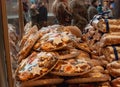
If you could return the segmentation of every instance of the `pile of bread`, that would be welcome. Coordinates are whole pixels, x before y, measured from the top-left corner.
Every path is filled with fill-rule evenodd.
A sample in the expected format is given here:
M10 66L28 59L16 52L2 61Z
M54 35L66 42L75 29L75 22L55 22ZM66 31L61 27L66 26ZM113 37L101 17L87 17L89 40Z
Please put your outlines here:
M107 71L111 77L111 86L114 87L119 87L120 85L119 81L120 77L120 66L119 68L120 64L119 60L120 58L120 53L119 55L120 47L120 20L118 19L101 19L100 17L100 19L96 17L96 19L92 20L88 26L86 27L86 31L82 38L88 45L91 52L90 51L91 57L92 58L96 60L98 60L102 63L101 64Z
M41 28L40 30L35 26L32 27L30 23L28 23L25 27L25 32L19 44L20 50L17 55L17 59L18 65L15 74L15 78L17 81L17 85L19 86L26 87L43 86L43 87L47 86L51 87L55 87L59 84L60 87L63 87L63 85L69 84L69 87L113 87L114 84L115 83L119 83L119 78L115 79L112 81L113 84L111 84L111 76L115 76L115 78L116 78L116 73L120 73L119 72L119 71L113 74L113 65L115 68L114 69L119 69L119 62L114 62L108 61L104 54L100 53L102 49L107 49L108 45L107 47L109 41L105 42L106 41L101 39L107 38L105 37L107 36L102 34L104 33L99 32L95 25L91 25L88 27L89 31L85 33L87 34L82 34L80 30L75 26L69 26L55 25ZM115 33L111 35L119 35ZM110 51L110 53L114 53L111 50ZM103 43L103 45L102 45L98 43ZM114 86L117 87L119 86Z

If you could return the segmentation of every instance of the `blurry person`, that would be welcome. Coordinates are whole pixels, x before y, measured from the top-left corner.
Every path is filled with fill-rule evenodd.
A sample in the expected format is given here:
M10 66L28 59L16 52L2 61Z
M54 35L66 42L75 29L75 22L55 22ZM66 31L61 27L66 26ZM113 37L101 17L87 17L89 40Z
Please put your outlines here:
M58 24L63 25L67 26L65 25L71 25L71 18L72 20L70 9L68 5L68 0L55 0L53 3L52 8L54 15L55 15L58 22Z
M114 0L110 0L110 8L112 11L114 17L114 14L115 2Z
M31 0L29 1L33 4L35 4L35 0Z
M32 25L37 25L38 27L38 16L39 12L38 12L35 4L32 4L30 8L30 13L31 17Z
M115 8L115 4L114 0L110 0L110 8L113 9Z
M99 14L103 13L103 7L101 3L100 2L97 8L97 10Z
M97 6L99 5L98 0L91 0L91 4L88 9L88 18L89 22L97 13L98 15Z
M72 25L74 25L78 27L82 32L83 30L87 24L88 23L87 14L87 8L85 6L84 0L71 0L70 5L70 6L72 13L73 20L72 21Z
M103 7L103 11L108 11L109 13L105 15L107 18L113 18L113 14L111 9L110 8L110 1L108 0L104 0Z
M30 21L29 14L28 10L29 11L28 1L27 0L23 0L22 4L23 2L23 10L24 20L24 24L25 24Z
M84 2L87 9L89 8L90 4L90 0L85 0Z
M48 12L46 7L43 2L39 2L38 7L39 16L38 14L39 25L40 29L42 27L46 27L47 25L47 20Z
M114 7L115 17L116 19L120 19L120 0L115 0L115 9Z

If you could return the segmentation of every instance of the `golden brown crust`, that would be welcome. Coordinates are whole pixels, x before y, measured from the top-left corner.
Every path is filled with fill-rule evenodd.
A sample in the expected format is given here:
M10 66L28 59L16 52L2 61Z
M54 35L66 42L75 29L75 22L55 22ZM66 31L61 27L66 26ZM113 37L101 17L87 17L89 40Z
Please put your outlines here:
M86 52L90 53L90 51L89 47L87 43L75 43L78 49L82 50Z
M112 62L107 65L107 69L110 74L114 77L116 77L120 76L120 61L115 61L113 62Z
M58 51L58 59L69 59L74 58L78 56L80 52L76 49L69 49L65 51L65 49L63 52L61 49L59 53Z
M37 34L35 33L39 31L38 30L37 26L32 26L34 27L29 28L29 30L25 32L25 34L22 38L22 39L19 44L20 47L22 48L25 44L26 43L28 42L28 38L32 35Z
M41 51L39 50L52 51L61 50L66 48L67 46L70 47L74 47L74 42L78 40L77 39L76 36L72 34L69 32L49 32L51 33L44 34L37 42L33 48L35 49L33 50Z
M101 66L102 64L102 62L98 59L90 59L90 63L94 66Z
M43 86L50 85L48 86L53 85L54 85L62 83L64 80L65 79L57 78L50 78L52 79L49 78L47 79L42 79L34 81L30 81L24 82L21 84L21 87L30 87L39 86Z
M110 76L108 75L104 75L101 77L96 77L82 78L77 78L66 80L67 83L74 84L82 83L86 83L99 82L109 81L110 80Z
M66 26L65 25L64 30L70 32L75 35L77 36L75 37L81 37L82 36L82 32L80 30L77 26Z
M93 66L92 71L88 73L81 76L83 78L94 78L103 77L103 76L105 72L104 68L101 66Z
M105 82L102 82L98 84L98 87L112 87L109 81Z
M24 27L24 33L28 33L30 29L31 30L30 28L32 27L32 22L27 23Z
M110 62L114 61L115 59L116 61L116 55L115 57L114 49L115 47L118 57L119 60L120 56L120 46L114 46L114 48L112 46L108 46L104 48L103 47L101 51L104 56L105 54L106 59Z
M119 27L120 20L118 19L108 19L109 27L109 32L108 30L109 33L114 32L119 32L120 30L120 25ZM97 26L99 30L103 32L107 32L105 20L101 19L98 23Z
M111 81L113 87L120 87L120 78L119 77L113 80L112 79L112 83Z
M120 87L120 78L119 77L113 80L112 80L111 84L112 82L112 87Z
M42 52L38 53L34 52L29 56L27 56L29 57L23 60L22 61L19 65L16 71L16 78L17 76L18 80L23 81L32 80L30 81L35 80L36 80L42 77L52 70L55 66L57 63L57 58L55 53L51 52Z
M67 60L63 60L59 61L55 68L53 69L51 73L55 75L64 76L76 76L85 74L91 71L92 69L92 65L90 64L86 61L82 59L71 59Z
M20 51L18 54L18 62L20 63L22 60L23 59L26 57L27 57L28 54L37 40L40 38L40 31L39 31L34 35L32 35L34 36L30 38L25 45Z
M80 50L79 51L79 55L75 58L83 60L82 59L84 60L89 61L91 60L90 57L90 56L87 52Z
M103 47L111 45L115 45L120 44L119 40L120 42L120 34L118 33L111 33L109 34L104 34L101 39L100 41L101 45L101 47Z

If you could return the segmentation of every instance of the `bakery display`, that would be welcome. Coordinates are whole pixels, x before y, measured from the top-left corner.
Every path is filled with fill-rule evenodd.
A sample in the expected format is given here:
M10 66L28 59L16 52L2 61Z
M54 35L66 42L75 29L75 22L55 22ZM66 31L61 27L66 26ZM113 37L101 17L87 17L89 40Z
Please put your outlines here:
M18 66L16 68L15 75L16 83L21 87L58 87L56 86L62 87L67 84L68 87L119 87L120 67L120 50L119 52L120 46L119 47L120 41L120 20L118 19L104 19L101 17L96 17L87 25L83 33L82 33L78 27L74 26L69 26L55 25L44 27L40 29L37 28L37 26L31 26L31 23L29 23L25 26L24 30L25 32L22 38L19 43L19 51L14 51L16 50L14 41L16 41L16 38L11 38L10 43L12 45L11 48L16 55L16 56L12 55L11 58L13 59L15 58L17 62L16 62ZM15 36L11 33L11 37Z
M88 52L89 50L89 48L86 43L81 43L81 45L78 43L81 41L81 37L82 35L80 30L75 26L67 26L55 25L41 28L39 31L36 26L31 27L28 23L25 28L26 33L24 35L20 42L19 47L20 45L20 50L17 55L18 61L18 66L15 73L15 76L18 83L19 84L24 87L31 86L39 86L48 85L59 84L63 82L64 80L64 78L60 78L60 76L66 77L80 76L89 73L92 69L92 63L89 63L90 57ZM56 77L54 78L48 75L57 76L57 79ZM49 76L47 78L43 78L47 75ZM53 84L52 81L55 81ZM84 48L88 47L87 48L87 49ZM41 82L43 83L38 83Z

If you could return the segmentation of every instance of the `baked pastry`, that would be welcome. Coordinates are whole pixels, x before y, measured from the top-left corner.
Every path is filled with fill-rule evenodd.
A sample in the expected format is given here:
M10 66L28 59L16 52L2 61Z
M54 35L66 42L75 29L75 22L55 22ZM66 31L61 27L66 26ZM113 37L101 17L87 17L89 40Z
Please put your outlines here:
M112 82L112 87L120 87L120 77L117 78L113 80L112 80L111 84Z
M100 41L101 45L101 47L103 47L111 45L115 45L120 44L119 40L120 42L120 33L111 33L109 34L104 34L101 39Z
M109 29L107 31L106 27L106 24L103 24L103 25L99 27L100 31L105 32L111 32L109 33L114 32L120 32L120 26L118 25L113 25L109 24Z
M89 47L92 52L90 53L93 55L97 55L95 56L101 55L101 46L100 48L101 43L99 42L94 42L94 44L91 44Z
M106 23L105 20L101 19L98 24L98 26L99 30L103 32L107 32L111 33L112 32L119 32L120 30L120 25L119 27L120 21L119 19L108 19L108 23L109 29L107 31L106 27Z
M70 33L66 32L55 32L57 33L49 32L51 33L44 34L37 42L33 48L33 49L38 51L42 50L49 51L62 50L64 48L69 47L67 46L72 47L74 46L74 42L77 40L76 36L72 34L69 32Z
M81 50L77 50L79 51L79 55L75 58L82 59L88 60L87 59L89 60L90 59L90 55L86 52Z
M111 76L112 75L114 77L119 77L120 75L120 61L114 61L112 62L107 65L107 69Z
M98 86L96 87L112 87L109 81L105 82L102 82L97 84Z
M17 56L18 56L18 63L20 63L22 59L26 58L29 53L37 40L40 38L40 33L42 32L39 31L37 32L35 32L37 33L33 35L29 38L28 39L24 46L20 51Z
M114 46L109 46L105 47L103 50L102 48L102 52L106 54L106 55L113 54L114 54L114 47L116 48L116 50L119 54L120 52L120 46L116 46L112 47Z
M24 33L26 33L30 31L32 26L32 22L28 22L24 27Z
M102 64L102 62L98 59L90 59L89 62L94 66L101 66Z
M29 30L27 30L22 38L22 39L19 44L19 45L21 48L24 47L25 43L27 43L29 39L27 38L30 38L35 35L38 31L38 30L37 26L32 26L34 27L29 28Z
M57 51L58 55L58 59L68 59L77 57L80 53L79 50L75 49L69 49L71 48L68 49Z
M21 87L34 87L38 86L43 87L49 87L47 86L52 87L57 87L55 85L61 84L64 80L64 79L59 77L59 76L52 75L48 73L48 74L37 80L31 81L26 81L21 83Z
M17 54L19 50L19 48L17 44L15 44L15 43L10 37L9 39L9 44L10 50L14 55L18 55ZM17 58L16 59L17 61Z
M82 40L85 41L92 39L94 35L96 30L95 30L93 26L89 26L91 27L88 27L88 31L87 32L82 34Z
M85 41L84 43L75 43L77 48L86 52L90 53L90 50L88 45Z
M18 41L18 36L16 32L16 28L11 24L8 24L8 31L9 39L11 39L16 45Z
M106 67L107 65L108 63L109 65L109 62L104 55L102 55L98 57L99 61L101 62L101 66L102 66Z
M43 52L37 53L35 52L33 53L29 56L27 56L29 57L23 60L22 61L19 65L17 71L16 70L16 75L18 78L18 80L22 81L31 80L29 79L35 80L40 78L46 74L53 68L54 68L54 64L55 65L57 61L56 54L52 52L47 53L49 52Z
M64 31L70 32L75 35L75 36L80 38L82 36L82 32L80 30L77 26L65 26L64 29Z
M64 82L71 84L77 84L84 83L88 83L101 82L110 81L110 76L108 75L104 75L101 77L92 77L84 78L80 78L80 77L67 80Z
M82 83L86 83L99 82L109 81L110 80L110 76L109 75L105 73L104 68L100 66L97 66L93 67L93 68L90 72L85 74L78 77L75 77L71 79L65 81L68 83L75 84Z
M51 72L52 74L62 76L76 76L85 74L91 71L92 69L92 65L90 64L86 61L82 59L71 59L67 60L63 60L59 61L57 65L55 67Z
M104 56L105 54L105 56L109 62L111 62L115 60L119 60L120 56L120 47L118 46L108 46L104 48L102 48L102 51L101 51Z
M111 85L109 81L105 82L101 82L89 83L84 83L78 85L80 86L69 86L72 87L111 87Z
M108 19L109 24L112 25L119 25L120 24L120 20L118 19ZM100 24L105 24L105 23L104 19L100 19L102 20L99 20Z
M102 74L105 72L103 67L99 65L97 66L93 66L92 71L87 74L85 74L82 76L83 78L92 77L101 77L105 74Z
M40 86L45 87L57 87L53 85L56 85L61 83L65 80L61 78L49 78L47 79L40 79L35 81L31 81L23 82L21 85L21 87L32 87L39 86L42 87Z

